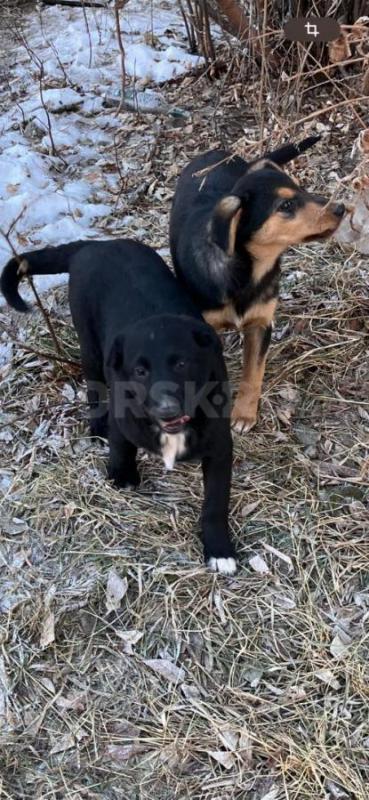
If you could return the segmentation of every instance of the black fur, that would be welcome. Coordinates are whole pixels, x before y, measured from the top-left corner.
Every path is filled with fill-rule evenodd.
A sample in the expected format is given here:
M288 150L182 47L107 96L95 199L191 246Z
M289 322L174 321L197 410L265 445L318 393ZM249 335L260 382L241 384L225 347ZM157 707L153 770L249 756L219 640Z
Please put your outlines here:
M264 330L263 337L261 343L259 358L263 358L266 354L269 348L271 340L272 334L272 326L270 325Z
M228 533L228 508L231 476L232 450L228 402L228 382L219 339L210 326L203 322L200 312L182 290L162 259L150 247L128 240L79 242L22 254L20 260L27 263L31 275L70 272L69 294L72 317L79 337L83 371L87 383L92 435L109 435L109 455L108 474L117 487L138 486L140 479L136 463L137 447L160 454L164 440L177 441L176 432L186 436L186 449L179 459L200 459L202 463L205 493L202 515L202 532L205 560L234 558L234 550ZM1 278L1 289L8 302L20 311L27 308L18 293L18 260L12 259L4 268ZM110 398L107 411L107 386Z
M299 145L287 144L265 156L272 164L257 172L248 171L259 159L249 163L239 157L222 150L213 150L194 158L183 170L178 181L171 211L170 228L170 245L173 262L176 273L203 311L220 308L229 301L233 303L237 314L241 315L257 300L265 301L277 296L280 276L279 258L261 282L255 283L253 275L253 260L244 245L268 217L275 198L274 189L283 185L290 186L292 181L278 169L273 168L273 163L281 165L296 157L315 143L320 136L306 138ZM241 216L237 231L235 253L230 257L225 258L229 221L215 210L220 199L230 195L240 198Z
M309 193L295 183L280 167L310 147L320 137L309 137L298 145L288 144L250 163L225 151L211 151L194 159L183 171L178 180L172 207L170 223L170 246L175 271L181 282L216 330L233 328L244 333L242 378L232 413L233 424L239 432L248 432L255 423L270 334L269 327L272 322L279 290L281 255L291 246L331 235L339 224L345 210L343 204L330 203L327 198Z

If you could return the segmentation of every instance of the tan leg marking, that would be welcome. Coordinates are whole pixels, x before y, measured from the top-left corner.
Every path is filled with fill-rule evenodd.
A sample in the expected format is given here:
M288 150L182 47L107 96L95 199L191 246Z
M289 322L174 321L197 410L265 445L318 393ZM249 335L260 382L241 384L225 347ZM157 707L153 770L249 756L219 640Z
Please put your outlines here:
M235 313L231 304L228 304L219 309L211 310L203 312L203 316L206 322L210 325L217 331L228 329L236 329L235 318Z
M259 304L250 309L248 315L245 316L243 326L244 335L243 350L243 365L240 385L232 412L232 424L235 430L242 433L249 431L256 424L258 406L262 388L267 354L261 355L263 341L266 329L272 324L277 303L276 298L263 305Z

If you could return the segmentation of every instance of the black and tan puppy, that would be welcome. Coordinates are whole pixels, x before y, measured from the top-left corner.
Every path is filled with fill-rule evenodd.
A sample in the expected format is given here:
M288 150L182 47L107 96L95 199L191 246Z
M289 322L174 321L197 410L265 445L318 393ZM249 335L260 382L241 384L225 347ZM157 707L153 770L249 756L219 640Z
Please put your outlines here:
M1 278L1 289L8 303L20 312L28 309L17 290L21 276L70 272L69 294L72 317L79 337L83 371L87 383L92 435L104 436L108 430L109 444L108 475L118 487L137 486L140 480L136 464L137 448L143 448L161 456L170 470L176 461L201 459L204 481L204 501L202 513L202 531L205 559L211 569L226 574L234 574L236 567L235 555L228 531L228 517L232 456L227 376L220 341L211 327L203 321L201 313L184 292L161 258L150 247L129 240L78 242L21 254L20 260L13 259L5 266ZM107 386L110 398L107 406Z
M182 171L175 192L170 221L170 243L173 262L176 273L202 311L205 318L216 329L236 329L244 334L242 379L232 413L233 426L241 432L249 430L255 423L279 289L281 255L289 247L305 241L325 238L336 230L345 211L343 204L331 203L324 197L306 192L279 168L312 145L320 137L310 137L298 145L288 144L262 158L250 163L225 151L211 151L197 157Z

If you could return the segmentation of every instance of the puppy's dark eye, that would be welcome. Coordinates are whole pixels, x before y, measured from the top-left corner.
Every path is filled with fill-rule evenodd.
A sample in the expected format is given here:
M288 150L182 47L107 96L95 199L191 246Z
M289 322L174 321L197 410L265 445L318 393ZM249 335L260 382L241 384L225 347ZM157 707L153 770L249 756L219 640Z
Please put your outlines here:
M137 365L134 370L135 376L138 378L143 378L147 376L148 371L146 367L142 365Z
M182 359L178 359L175 364L175 368L179 371L183 370L185 368L186 364L186 362Z
M295 206L295 203L293 199L287 199L282 202L279 206L278 210L284 213L290 213L294 210Z

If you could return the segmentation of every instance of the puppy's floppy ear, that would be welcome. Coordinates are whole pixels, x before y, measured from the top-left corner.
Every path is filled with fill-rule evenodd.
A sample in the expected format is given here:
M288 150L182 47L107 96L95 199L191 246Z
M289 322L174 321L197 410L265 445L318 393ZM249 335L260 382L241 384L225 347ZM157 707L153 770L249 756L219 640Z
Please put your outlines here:
M109 353L107 359L107 366L115 370L120 369L123 365L124 342L124 338L121 334L114 339Z
M223 251L229 255L233 255L235 248L235 244L238 225L246 198L241 198L235 195L227 195L218 202L213 213L211 228L211 233L212 241L216 243Z
M198 327L193 328L192 332L193 338L197 345L201 348L207 349L212 348L217 351L221 349L221 343L219 338L215 332L209 327L207 327L205 323L200 323Z

